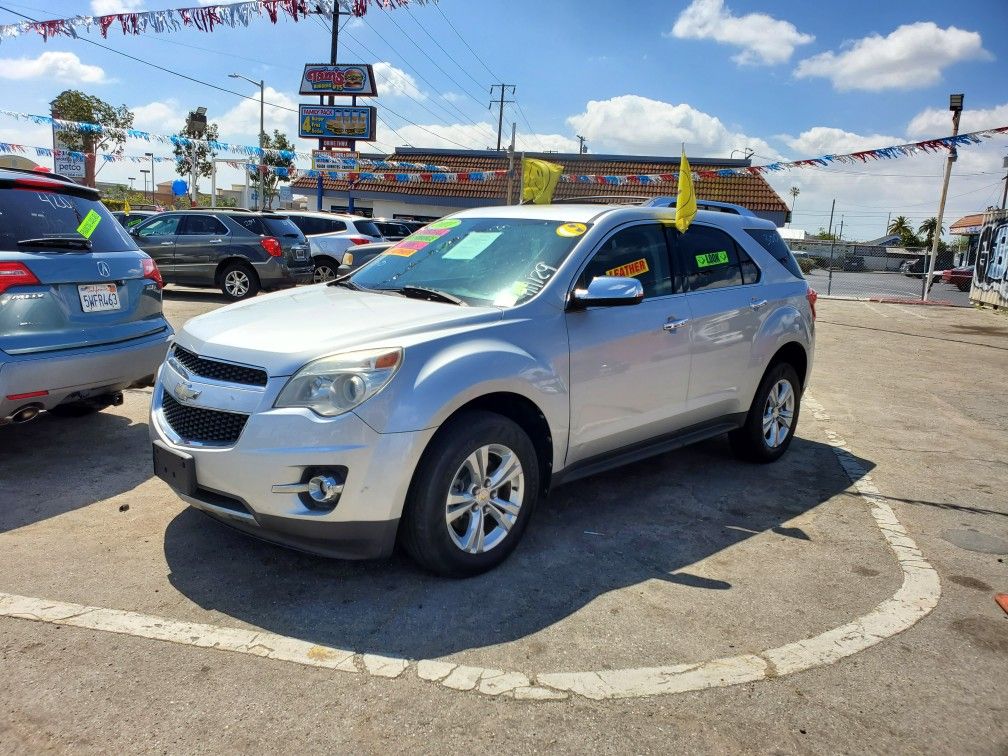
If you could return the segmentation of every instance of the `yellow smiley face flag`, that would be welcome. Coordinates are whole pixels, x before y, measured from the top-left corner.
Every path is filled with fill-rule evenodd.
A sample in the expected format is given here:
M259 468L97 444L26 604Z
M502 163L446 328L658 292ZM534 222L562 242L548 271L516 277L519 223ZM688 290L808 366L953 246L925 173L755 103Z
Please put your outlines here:
M524 202L535 204L549 204L563 170L563 166L543 160L522 158L522 198Z
M697 212L696 196L694 190L691 174L691 170L683 146L678 181L678 193L676 203L675 226L681 233L685 233Z

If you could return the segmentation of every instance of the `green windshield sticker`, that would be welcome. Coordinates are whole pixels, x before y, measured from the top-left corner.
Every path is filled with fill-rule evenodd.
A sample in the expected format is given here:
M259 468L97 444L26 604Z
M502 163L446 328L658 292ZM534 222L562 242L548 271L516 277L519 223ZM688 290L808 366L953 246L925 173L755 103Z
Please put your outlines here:
M101 217L96 211L92 209L86 215L77 228L77 232L81 234L85 238L89 239L101 221Z
M727 264L729 260L728 252L723 250L697 255L695 256L697 268L704 268L719 265Z
M424 228L429 229L433 229L452 228L457 226L462 222L457 219L444 219L430 224Z

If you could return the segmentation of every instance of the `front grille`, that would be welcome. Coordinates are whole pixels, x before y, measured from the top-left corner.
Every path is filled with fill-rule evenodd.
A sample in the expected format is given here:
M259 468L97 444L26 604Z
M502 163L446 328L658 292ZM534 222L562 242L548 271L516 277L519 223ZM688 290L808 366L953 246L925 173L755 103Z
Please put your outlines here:
M231 444L237 441L248 418L246 414L227 412L202 408L181 404L168 394L162 391L162 408L165 419L174 432L184 440L211 443Z
M195 375L231 383L261 386L266 386L268 377L266 371L261 369L246 367L204 358L176 345L173 349L174 356L184 367Z

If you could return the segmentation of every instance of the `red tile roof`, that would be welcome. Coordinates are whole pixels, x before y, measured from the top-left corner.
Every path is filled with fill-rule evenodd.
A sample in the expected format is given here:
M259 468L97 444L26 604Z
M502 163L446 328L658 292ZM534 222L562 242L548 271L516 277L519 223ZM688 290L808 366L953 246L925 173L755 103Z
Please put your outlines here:
M984 213L975 213L963 217L954 222L949 228L949 232L953 234L961 233L965 229L982 226L984 221Z
M737 203L754 211L787 212L787 205L761 176L746 175L714 178L700 177L696 183L696 192L699 199ZM392 181L359 181L353 188L359 191L378 192L427 198L449 197L506 202L507 178L475 183L403 183ZM552 154L534 155L563 165L565 173L584 175L617 175L670 173L678 170L678 159L659 161L645 158L637 160L630 156L614 160L610 157L595 159L589 156ZM411 150L407 153L391 155L384 159L444 166L450 172L463 172L507 169L507 155L440 151L424 152ZM560 182L555 193L556 198L611 196L639 196L650 197L677 194L676 182L622 186ZM725 161L707 163L698 158L689 160L694 171L725 167ZM293 187L309 193L317 187L317 178L303 177L294 182ZM325 191L345 192L349 189L347 182L323 178ZM516 156L515 197L520 190L520 163ZM735 161L732 166L745 164Z

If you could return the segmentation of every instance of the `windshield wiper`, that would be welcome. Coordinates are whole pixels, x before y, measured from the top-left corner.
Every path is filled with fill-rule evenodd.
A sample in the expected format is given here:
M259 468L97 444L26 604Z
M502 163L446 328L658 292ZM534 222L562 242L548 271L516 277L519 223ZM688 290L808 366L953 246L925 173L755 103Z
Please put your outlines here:
M35 246L59 248L74 249L92 249L92 244L89 239L78 237L41 237L18 240L17 246Z
M468 306L468 303L455 296L439 290L430 288L415 286L404 286L398 289L391 289L407 297L423 299L430 301L440 301L461 306Z

